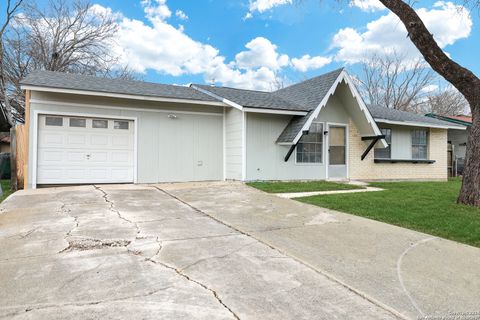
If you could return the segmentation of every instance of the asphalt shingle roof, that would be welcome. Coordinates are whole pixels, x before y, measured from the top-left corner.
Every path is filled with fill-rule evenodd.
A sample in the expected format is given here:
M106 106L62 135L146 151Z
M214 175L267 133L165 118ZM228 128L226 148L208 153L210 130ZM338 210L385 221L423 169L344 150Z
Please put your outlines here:
M52 88L71 89L75 90L134 95L142 96L168 98L214 102L218 102L218 100L211 97L192 88L183 86L161 84L138 81L119 79L112 79L76 74L46 71L34 71L21 81L22 85L40 86Z
M309 111L313 110L318 106L330 89L340 74L345 69L341 68L307 80L287 87L274 92L273 95L280 97L288 101L292 101L307 108Z
M292 118L290 122L279 136L277 140L278 143L292 143L297 135L302 129L304 125L307 121L311 114L317 107L331 88L335 81L343 70L342 68L299 83L279 90L272 94L278 96L288 101L294 101L308 108L309 113L304 116L296 116Z
M225 87L210 86L206 85L196 84L194 86L236 103L244 107L284 110L299 111L310 111L306 107L293 101L286 100L269 92L250 90L240 89Z
M310 111L307 115L303 116L294 116L289 123L285 128L277 139L276 143L291 143L295 139L296 135L300 132L310 116L313 112L314 111Z
M457 127L462 128L463 126L458 125L448 122L418 114L397 110L391 109L386 107L370 105L369 104L368 108L370 112L375 120L386 120L402 122L409 122L422 123L426 126L432 125L443 126Z

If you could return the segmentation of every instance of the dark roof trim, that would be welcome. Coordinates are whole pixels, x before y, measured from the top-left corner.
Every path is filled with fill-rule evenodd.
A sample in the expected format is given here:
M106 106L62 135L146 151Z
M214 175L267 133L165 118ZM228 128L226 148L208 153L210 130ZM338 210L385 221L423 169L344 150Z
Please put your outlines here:
M415 159L374 159L374 162L377 163L402 163L421 164L431 164L435 163L435 160Z
M471 122L463 121L458 119L454 119L447 116L443 116L434 114L433 113L429 113L424 116L429 117L437 119L444 121L462 125L470 127L472 124Z

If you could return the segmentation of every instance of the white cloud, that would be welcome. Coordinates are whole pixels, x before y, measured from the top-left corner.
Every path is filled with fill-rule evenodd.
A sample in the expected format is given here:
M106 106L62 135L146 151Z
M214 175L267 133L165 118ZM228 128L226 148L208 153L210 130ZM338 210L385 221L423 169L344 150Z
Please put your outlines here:
M188 20L188 16L181 10L176 10L175 14L179 19L184 20Z
M373 54L382 54L395 52L405 57L406 60L412 60L418 58L420 55L418 51L407 37L407 32L401 21L391 12L371 22L366 25L366 31L362 32L352 28L347 28L341 29L334 35L332 43L332 48L337 49L336 56L336 61L343 61L349 63L356 63L362 60L367 56ZM472 27L472 20L467 9L449 2L436 2L432 9L420 8L417 12L428 28L441 48L443 48L454 43L460 39L466 38L470 35Z
M277 70L289 64L289 57L286 55L280 55L277 51L277 46L273 44L267 39L263 37L257 37L246 44L245 47L250 50L239 52L235 58L236 62L236 66L242 69L248 69L261 67L263 66L273 70Z
M244 20L248 19L253 17L253 13L256 12L262 13L267 11L270 10L275 7L293 3L293 0L250 0L249 7L249 12L245 15Z
M234 59L229 61L213 46L193 39L185 33L183 25L176 27L168 22L171 12L167 5L166 0L143 0L142 2L147 22L126 17L120 14L113 13L110 9L99 6L95 9L117 17L118 29L112 50L120 57L120 64L125 65L137 72L144 73L149 70L174 76L191 75L202 75L207 83L213 80L218 84L242 88L262 90L271 90L274 82L284 69L292 66L288 55L279 53L277 46L264 37L257 37L247 43L244 50L235 55ZM322 64L321 57L309 57L309 61L305 56L297 60L297 67L301 62L306 66L305 70L317 68Z
M163 21L171 16L171 12L166 4L166 0L142 0L141 3L144 8L144 12L146 13L146 17L150 20L152 21L154 20Z
M386 7L378 0L353 0L349 3L350 7L356 7L363 11L368 12L372 12L386 9Z
M291 62L294 68L295 69L302 72L305 72L309 70L319 69L328 64L332 61L332 57L327 57L317 56L311 57L311 56L307 54L299 58L292 58Z

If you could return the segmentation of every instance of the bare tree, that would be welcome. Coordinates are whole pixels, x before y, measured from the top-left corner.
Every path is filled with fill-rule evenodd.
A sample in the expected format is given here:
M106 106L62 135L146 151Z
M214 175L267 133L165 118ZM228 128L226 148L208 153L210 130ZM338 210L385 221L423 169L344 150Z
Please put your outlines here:
M419 105L419 109L424 113L433 113L446 116L453 115L465 114L468 109L468 103L460 92L454 88L450 86L450 87L431 93L424 101L423 103Z
M5 60L5 34L12 20L22 4L23 0L18 0L14 2L7 0L5 7L5 19L4 23L0 27L0 101L0 105L3 115L9 124L12 125L14 124L14 120L12 116L12 105L9 98L8 91L8 81L7 76L5 70L6 65Z
M402 0L381 0L379 1L396 15L397 15L406 28L410 39L420 52L428 64L439 74L456 88L465 98L468 102L472 113L472 125L469 131L463 180L458 202L469 205L480 206L480 97L480 80L473 72L454 61L441 49L415 10L407 3ZM472 0L472 5L479 6L480 1L476 0Z
M285 87L285 79L277 72L275 72L273 81L270 84L270 91L274 91L282 89Z
M114 17L106 13L97 11L89 2L60 0L51 0L46 8L39 7L35 2L30 2L24 5L22 13L15 16L8 31L8 36L5 42L5 55L6 67L4 72L8 82L7 86L8 95L23 107L23 93L19 85L20 80L33 70L45 70L94 75L112 78L135 78L134 74L127 67L119 68L118 57L113 54L111 49L115 33L118 27Z
M426 65L424 61L419 59L406 63L404 57L396 53L391 54L379 55L375 54L370 56L363 61L361 65L361 74L357 77L359 84L359 88L367 100L368 103L394 109L406 111L418 111L418 106L426 99L427 93L424 89L433 83L435 76L434 72Z

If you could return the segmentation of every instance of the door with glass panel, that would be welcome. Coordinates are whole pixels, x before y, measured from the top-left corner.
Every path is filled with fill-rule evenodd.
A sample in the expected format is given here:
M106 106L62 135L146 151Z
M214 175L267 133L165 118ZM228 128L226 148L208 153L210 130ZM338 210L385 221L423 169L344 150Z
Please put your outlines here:
M337 125L329 124L328 127L328 178L333 179L343 179L347 178L347 129L346 125Z

